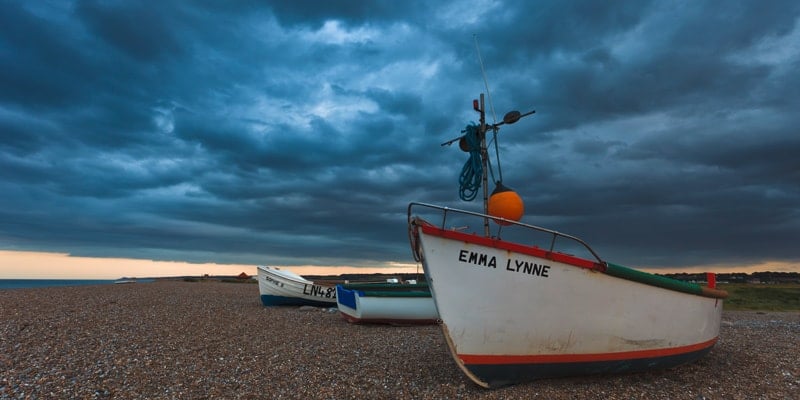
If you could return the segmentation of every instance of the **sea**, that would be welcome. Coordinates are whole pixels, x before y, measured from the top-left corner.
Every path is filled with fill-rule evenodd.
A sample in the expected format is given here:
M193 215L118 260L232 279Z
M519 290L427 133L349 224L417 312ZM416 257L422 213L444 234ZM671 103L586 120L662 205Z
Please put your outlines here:
M0 290L12 289L31 288L57 287L72 286L97 285L113 284L118 280L76 279L0 279ZM137 282L143 282L146 280L137 280Z

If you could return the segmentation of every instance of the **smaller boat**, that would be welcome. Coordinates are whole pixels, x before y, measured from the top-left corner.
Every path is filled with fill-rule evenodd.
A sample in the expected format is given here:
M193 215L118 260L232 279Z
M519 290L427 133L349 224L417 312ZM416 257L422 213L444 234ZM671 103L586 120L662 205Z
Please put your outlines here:
M337 294L336 298L338 308L343 318L352 323L380 323L398 325L436 324L439 316L429 288L428 283L351 283L336 285Z
M290 271L268 266L257 266L257 273L261 302L266 306L280 306L285 305L300 306L307 305L321 307L335 307L337 303L336 296L336 282L314 282L306 279Z

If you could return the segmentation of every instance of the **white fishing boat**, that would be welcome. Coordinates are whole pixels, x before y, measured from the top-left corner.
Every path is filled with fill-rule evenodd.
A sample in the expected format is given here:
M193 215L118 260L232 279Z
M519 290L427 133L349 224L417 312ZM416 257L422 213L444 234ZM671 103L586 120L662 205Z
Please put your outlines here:
M296 305L298 306L307 305L323 307L336 307L336 282L314 282L306 279L301 276L290 271L267 266L257 266L257 273L261 302L266 306Z
M337 295L337 306L343 318L352 323L380 323L398 325L423 324L432 324L437 322L438 314L427 283L354 283L336 285Z
M486 132L491 129L496 134L499 125L516 122L522 115L518 112L508 113L501 124L485 124L483 97L479 101L474 101L474 108L481 113L481 124L465 131L473 136L462 149L477 153L483 168L484 212L480 213L421 203L410 203L408 210L408 223L411 246L416 260L422 263L439 315L444 336L455 362L468 377L479 385L490 388L542 378L599 373L631 372L673 366L694 360L709 352L718 339L724 291L654 275L606 262L581 239L552 230L520 222L522 204L512 204L509 210L492 205L486 187ZM467 232L470 226L482 226L479 232Z

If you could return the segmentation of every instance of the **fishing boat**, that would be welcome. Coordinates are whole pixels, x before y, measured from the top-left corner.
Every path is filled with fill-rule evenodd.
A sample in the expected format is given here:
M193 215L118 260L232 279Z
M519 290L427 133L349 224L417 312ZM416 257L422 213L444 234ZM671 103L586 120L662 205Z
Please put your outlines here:
M336 282L314 282L304 278L290 271L268 266L257 266L257 272L260 298L264 306L282 306L286 305L299 306L307 305L321 307L336 307Z
M435 324L439 317L427 283L349 283L351 284L337 284L337 306L343 318L352 323L379 323L397 325Z
M496 136L499 125L517 122L523 114L513 111L497 124L486 124L482 94L472 105L480 114L480 125L468 127L460 139L462 150L469 151L482 176L484 211L476 212L417 202L409 204L407 215L410 242L414 258L422 264L440 318L445 340L456 363L469 379L483 387L492 388L543 378L603 373L633 372L674 366L693 361L709 352L718 339L723 301L727 293L714 287L682 282L607 262L580 238L520 221L522 205L517 203L500 181L491 198L487 189L487 132L491 130ZM471 232L470 226L483 227Z

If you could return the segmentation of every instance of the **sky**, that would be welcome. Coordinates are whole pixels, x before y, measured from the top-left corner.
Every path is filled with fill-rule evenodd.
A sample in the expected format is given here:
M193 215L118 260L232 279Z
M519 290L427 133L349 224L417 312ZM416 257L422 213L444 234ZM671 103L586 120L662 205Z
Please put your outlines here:
M762 269L800 271L800 11L798 1L481 1L170 1L60 1L0 1L0 278L35 274L59 276L151 276L178 274L170 268L152 270L152 265L181 265L192 271L236 271L256 265L378 269L415 268L406 231L407 206L412 200L478 211L483 205L458 199L458 177L468 156L456 146L440 146L478 119L471 101L488 92L491 123L510 110L537 112L500 130L498 141L503 182L519 194L526 204L523 221L582 237L607 261L655 271Z

